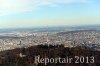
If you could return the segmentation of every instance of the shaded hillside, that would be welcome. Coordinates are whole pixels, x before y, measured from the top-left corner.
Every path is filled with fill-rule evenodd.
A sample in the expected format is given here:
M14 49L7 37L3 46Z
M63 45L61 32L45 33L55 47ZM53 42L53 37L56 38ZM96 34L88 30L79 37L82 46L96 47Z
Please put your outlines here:
M94 63L90 63L91 59L89 59L89 63L86 63L86 59L86 58L85 59L85 61L82 63L74 63L74 62L76 59L73 60L72 63L62 63L64 64L56 63L48 63L46 66L100 66L100 53L99 51L95 51L90 49L86 47L78 47L80 46L71 48L67 47L64 47L64 45L60 45L54 46L50 45L49 47L46 45L37 45L39 46L34 46L27 48L19 48L12 50L11 50L0 52L0 66L44 66L46 65L41 63L40 64L36 64L34 63L35 59L36 58L34 57L39 55L43 58L54 58L59 57L64 58L68 57L66 56L74 58L75 56L79 56L79 57L83 56L83 57L89 57L89 58L93 56L94 58Z

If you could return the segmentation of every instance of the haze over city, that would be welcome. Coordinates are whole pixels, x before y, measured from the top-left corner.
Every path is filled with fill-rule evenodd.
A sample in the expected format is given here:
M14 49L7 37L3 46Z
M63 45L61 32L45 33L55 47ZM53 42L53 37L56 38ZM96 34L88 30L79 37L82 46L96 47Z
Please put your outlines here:
M0 28L8 28L25 27L32 27L47 26L51 26L68 25L86 25L91 24L89 25L94 24L100 24L100 16L99 18L100 12L100 1L98 0L0 0Z

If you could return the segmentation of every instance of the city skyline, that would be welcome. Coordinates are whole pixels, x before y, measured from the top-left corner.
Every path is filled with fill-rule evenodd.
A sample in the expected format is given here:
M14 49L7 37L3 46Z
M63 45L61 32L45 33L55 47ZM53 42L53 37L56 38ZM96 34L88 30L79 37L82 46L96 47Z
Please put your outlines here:
M98 0L8 0L10 1L6 0L0 0L0 28L8 28L25 27L31 27L48 26L52 26L69 25L86 25L91 24L89 25L94 24L100 24L100 16L99 18L100 12L100 1Z

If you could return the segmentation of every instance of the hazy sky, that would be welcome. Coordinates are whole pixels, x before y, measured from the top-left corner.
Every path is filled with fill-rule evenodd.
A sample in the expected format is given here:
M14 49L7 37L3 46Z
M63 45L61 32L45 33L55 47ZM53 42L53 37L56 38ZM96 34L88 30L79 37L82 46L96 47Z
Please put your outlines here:
M50 26L67 25L77 25L94 24L100 24L100 0L0 0L0 28L6 28L10 27L8 28L17 27L31 27L46 26Z

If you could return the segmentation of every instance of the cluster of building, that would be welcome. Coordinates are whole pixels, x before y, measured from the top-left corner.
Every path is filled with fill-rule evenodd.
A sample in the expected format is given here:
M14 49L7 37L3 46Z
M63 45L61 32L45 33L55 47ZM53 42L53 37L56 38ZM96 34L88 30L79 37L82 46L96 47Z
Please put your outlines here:
M80 46L85 45L91 47L98 47L96 48L100 49L100 32L90 31L83 31L85 32L81 31L83 32L78 32L72 33L74 32L64 34L62 35L57 34L57 32L41 32L37 33L27 32L23 32L5 33L0 34L1 37L2 35L2 38L0 38L0 51L2 51L12 49L24 47L29 47L31 46L45 44L43 45L47 44L50 45L50 44L54 45L58 45L63 44L67 47L73 47L78 45ZM99 44L99 48L98 46Z

